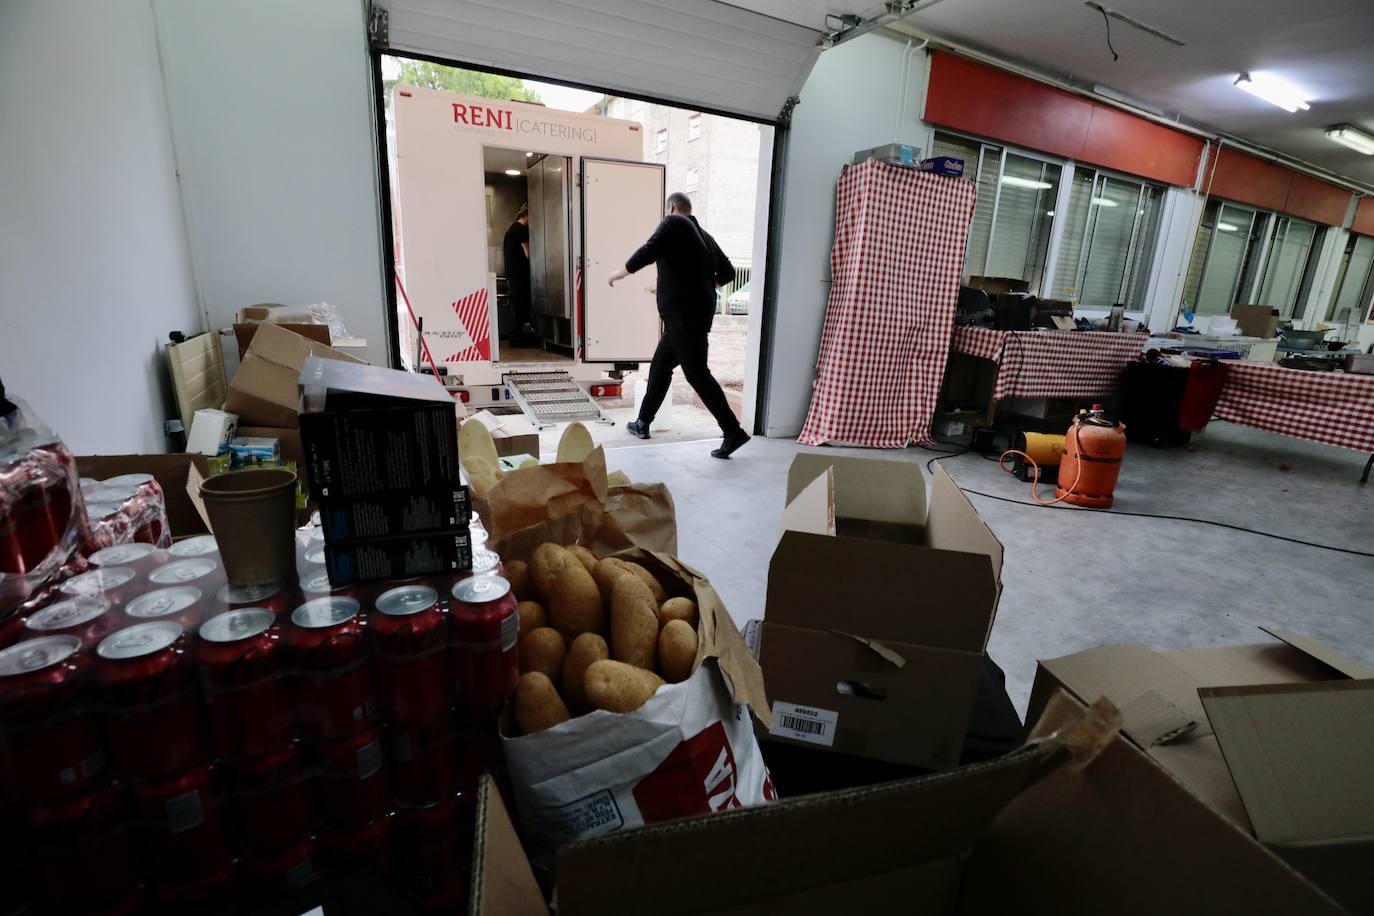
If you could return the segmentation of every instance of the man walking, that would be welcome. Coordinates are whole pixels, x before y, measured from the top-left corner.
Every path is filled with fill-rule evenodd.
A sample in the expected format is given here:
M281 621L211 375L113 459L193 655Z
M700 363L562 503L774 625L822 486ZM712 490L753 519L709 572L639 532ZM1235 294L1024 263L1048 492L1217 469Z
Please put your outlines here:
M506 231L503 240L503 254L510 299L516 325L511 334L511 345L517 346L526 339L527 329L531 321L530 237L529 229L528 204L521 204L515 220Z
M646 243L629 258L623 269L613 272L609 279L611 286L653 262L658 267L656 302L665 329L651 362L646 392L637 418L626 425L631 435L649 440L649 427L670 388L673 369L681 365L686 379L719 424L724 438L721 446L710 453L715 457L725 459L749 440L707 364L708 336L715 312L717 288L734 279L734 269L713 238L691 216L691 200L680 192L668 196L665 216Z

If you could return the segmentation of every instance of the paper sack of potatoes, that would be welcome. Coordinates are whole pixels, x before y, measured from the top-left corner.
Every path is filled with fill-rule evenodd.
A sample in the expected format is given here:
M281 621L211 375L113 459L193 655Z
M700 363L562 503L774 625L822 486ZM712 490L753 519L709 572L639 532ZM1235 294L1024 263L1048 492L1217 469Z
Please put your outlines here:
M764 693L762 674L716 592L705 577L668 554L636 548L604 507L589 502L574 512L524 530L495 544L519 598L521 678L505 718L502 742L525 840L534 859L549 862L554 849L574 840L647 823L758 804L775 797L751 723L750 710L766 724L771 712Z

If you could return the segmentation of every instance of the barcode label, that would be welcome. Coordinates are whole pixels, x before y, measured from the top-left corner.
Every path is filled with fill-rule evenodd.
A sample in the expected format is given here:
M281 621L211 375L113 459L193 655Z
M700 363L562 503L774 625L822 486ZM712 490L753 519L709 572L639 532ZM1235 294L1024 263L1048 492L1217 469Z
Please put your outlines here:
M200 825L204 820L204 814L200 792L194 789L168 799L164 804L169 833L180 833Z
M519 622L518 613L513 612L501 622L501 651L505 652L515 647L518 638Z
M773 718L770 734L830 747L834 744L838 717L838 712L777 701L772 706Z
M364 780L375 774L382 767L382 753L379 740L374 740L358 750L356 754L357 769L359 780Z

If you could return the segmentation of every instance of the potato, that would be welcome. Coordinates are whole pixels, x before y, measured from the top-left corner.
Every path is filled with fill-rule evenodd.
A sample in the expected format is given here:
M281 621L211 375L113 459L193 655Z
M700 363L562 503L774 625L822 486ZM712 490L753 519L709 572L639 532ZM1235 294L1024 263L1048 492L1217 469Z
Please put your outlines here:
M560 680L566 652L566 644L563 638L555 629L548 627L537 627L519 639L519 664L521 673L536 671L543 673L552 681Z
M579 463L583 461L594 451L595 446L589 430L581 423L575 421L568 424L561 437L557 450L556 459L557 463L566 463L570 462Z
M657 647L659 670L665 680L670 683L678 683L690 677L698 646L697 632L687 623L680 619L672 619L664 626L658 637Z
M666 600L667 596L665 589L649 570L639 564L629 561L624 561L626 568L635 575L648 587L654 598L656 604L660 604Z
M666 682L651 671L613 660L601 660L592 663L587 669L584 682L587 700L594 708L619 713L627 713L639 708Z
M647 586L633 575L620 575L613 587L611 618L611 655L613 659L654 671L658 631L657 605Z
M516 560L504 564L506 572L505 578L509 581L513 592L518 600L530 600L535 597L530 578L528 565L526 561Z
M515 716L518 727L523 734L532 734L566 721L572 717L549 677L541 672L533 671L522 675L517 683L514 700Z
M599 561L593 574L605 602L610 606L611 592L616 578L625 573L632 573L649 588L656 601L660 603L666 598L666 593L662 586L649 571L639 564L617 558L606 558Z
M588 667L595 662L609 659L609 649L605 641L600 635L592 633L583 633L576 637L569 648L564 662L562 679L563 695L570 710L576 715L581 715L592 710L585 692L585 674Z
M528 565L530 578L536 594L548 604L548 600L552 594L558 571L571 560L565 549L559 545L552 543L545 543L539 545L532 554Z
M546 543L536 549L530 561L530 574L536 592L545 598L549 625L555 628L568 640L583 632L603 632L605 624L605 608L593 577L575 555L559 545Z
M575 558L579 560L586 569L589 574L593 573L598 562L596 557L586 548L579 545L572 545L566 548Z
M607 483L609 487L631 486L632 481L624 471L617 470L608 473Z
M658 613L660 626L666 626L669 621L682 620L695 629L698 619L698 609L696 604L692 599L681 597L675 597L663 602Z
M518 628L518 637L523 637L532 630L547 626L547 614L542 605L533 601L520 601L517 606L517 611L519 619Z

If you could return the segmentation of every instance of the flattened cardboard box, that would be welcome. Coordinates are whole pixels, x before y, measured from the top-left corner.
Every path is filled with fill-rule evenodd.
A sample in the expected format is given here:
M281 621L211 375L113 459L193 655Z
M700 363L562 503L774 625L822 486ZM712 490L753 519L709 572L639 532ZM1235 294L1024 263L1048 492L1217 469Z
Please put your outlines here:
M1027 719L1032 721L1056 690L1065 689L1077 698L1105 696L1122 710L1122 732L1199 798L1243 830L1254 834L1356 912L1374 912L1374 885L1368 881L1369 864L1374 861L1374 732L1374 702L1361 709L1345 707L1371 701L1368 685L1374 671L1309 638L1279 629L1263 628L1276 639L1271 643L1160 651L1133 644L1105 646L1038 663ZM1278 828L1272 814L1281 797L1293 820ZM1243 726L1234 721L1239 709L1256 717ZM1281 747L1295 756L1264 759ZM1267 782L1257 785L1251 774L1265 771Z
M239 416L240 427L278 427L294 429L298 426L298 383L300 371L308 357L312 356L354 363L362 363L357 358L273 324L261 324L258 328L226 395L224 409Z
M976 697L983 654L1000 595L1001 545L943 468L936 470L928 509L924 477L918 464L804 453L795 457L789 473L784 531L770 563L765 614L760 630L759 657L773 705L774 721L768 739L913 766L937 768L955 765L959 760Z
M556 892L560 916L727 914L907 913L916 916L969 916L992 913L1150 916L1231 913L1276 916L1343 913L1340 907L1249 836L1190 794L1146 755L1062 694L1042 717L1030 744L999 759L928 776L783 800L768 805L632 829L570 845L558 857ZM485 776L478 797L470 913L479 916L547 914L547 908L494 784ZM1071 759L1067 748L1089 743L1101 750L1096 756Z

